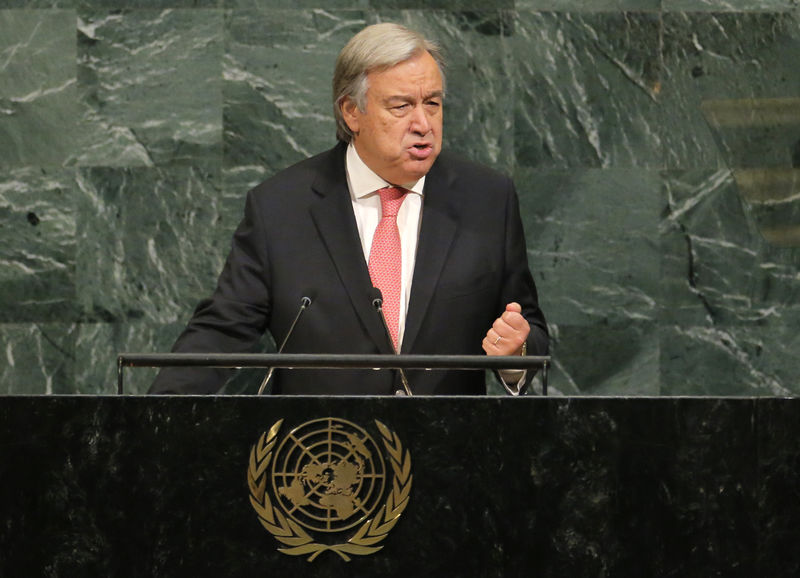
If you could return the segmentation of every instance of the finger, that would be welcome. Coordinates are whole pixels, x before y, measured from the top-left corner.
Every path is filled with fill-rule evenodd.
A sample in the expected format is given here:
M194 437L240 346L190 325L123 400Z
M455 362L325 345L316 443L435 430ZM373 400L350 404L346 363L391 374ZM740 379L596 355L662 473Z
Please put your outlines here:
M498 355L498 346L502 343L502 339L491 329L486 335L483 340L481 344L483 351L489 355Z
M528 321L524 317L519 311L513 311L508 309L502 313L501 318L504 321L515 330L521 330L528 325Z
M512 355L520 349L521 345L515 345L515 342L511 340L500 338L501 339L492 341L487 339L482 343L482 347L487 354L493 356Z
M482 343L482 347L487 354L494 355L510 355L519 350L524 339L520 332L508 331L504 332L499 332L492 328L487 333Z
M528 322L520 313L512 312L504 312L501 317L497 318L491 327L501 336L511 338L516 334L523 332L527 334L526 330L529 326Z
M528 335L530 327L527 321L522 315L520 303L512 302L506 305L505 310L493 323L482 342L482 348L488 355L512 355L518 352Z
M486 342L495 347L502 341L503 337L501 333L492 328L487 333L485 339Z

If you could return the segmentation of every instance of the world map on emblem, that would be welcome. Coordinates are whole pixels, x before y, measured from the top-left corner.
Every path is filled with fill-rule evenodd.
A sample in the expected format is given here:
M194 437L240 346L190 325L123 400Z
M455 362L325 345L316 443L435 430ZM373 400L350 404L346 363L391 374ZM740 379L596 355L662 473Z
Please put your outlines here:
M354 526L365 520L382 501L386 480L386 469L380 448L364 429L351 422L336 418L326 418L307 422L289 433L281 443L274 456L271 475L274 493L281 508L287 516L309 529L325 532L337 532Z

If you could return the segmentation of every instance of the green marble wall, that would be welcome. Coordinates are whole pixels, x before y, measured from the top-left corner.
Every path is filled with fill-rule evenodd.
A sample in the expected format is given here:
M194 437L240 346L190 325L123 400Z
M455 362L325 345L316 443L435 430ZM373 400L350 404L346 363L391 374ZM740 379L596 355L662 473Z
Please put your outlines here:
M664 395L786 395L800 392L800 322L800 2L796 0L399 0L0 0L0 393L113 393L118 351L167 351L199 298L211 291L249 187L283 167L334 143L328 84L337 51L356 30L378 20L399 20L440 40L449 55L445 145L515 175L528 236L530 258L554 339L553 393ZM152 373L141 369L128 375L129 390L143 391Z

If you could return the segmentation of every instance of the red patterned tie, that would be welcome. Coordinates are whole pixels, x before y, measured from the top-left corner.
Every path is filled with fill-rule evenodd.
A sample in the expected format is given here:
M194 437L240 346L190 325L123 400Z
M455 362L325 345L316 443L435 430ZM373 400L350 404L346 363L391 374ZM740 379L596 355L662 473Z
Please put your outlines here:
M369 272L373 285L381 290L383 298L383 310L396 351L398 350L399 332L399 311L401 287L402 261L400 236L396 218L407 192L403 189L392 187L388 187L378 191L381 199L382 216L375 231L371 247L368 265Z

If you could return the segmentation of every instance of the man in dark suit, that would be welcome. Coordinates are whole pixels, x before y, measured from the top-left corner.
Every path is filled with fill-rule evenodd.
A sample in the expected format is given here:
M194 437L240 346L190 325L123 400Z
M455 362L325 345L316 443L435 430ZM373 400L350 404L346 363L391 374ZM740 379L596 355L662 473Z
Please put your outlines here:
M214 294L199 305L173 352L248 352L266 329L281 344L305 295L313 300L286 344L285 352L373 354L378 353L442 354L545 355L548 343L547 329L530 272L516 194L511 180L487 168L441 152L444 85L439 48L416 33L396 24L378 24L362 30L341 50L333 79L338 146L286 169L249 192L244 217L233 238L232 248ZM283 394L393 394L397 388L395 372L366 370L283 370L275 373L271 391ZM485 394L483 371L407 371L413 394ZM215 393L225 382L227 370L163 369L150 390L154 393ZM373 285L383 289L390 337L372 303ZM505 380L529 380L532 376L508 371Z

